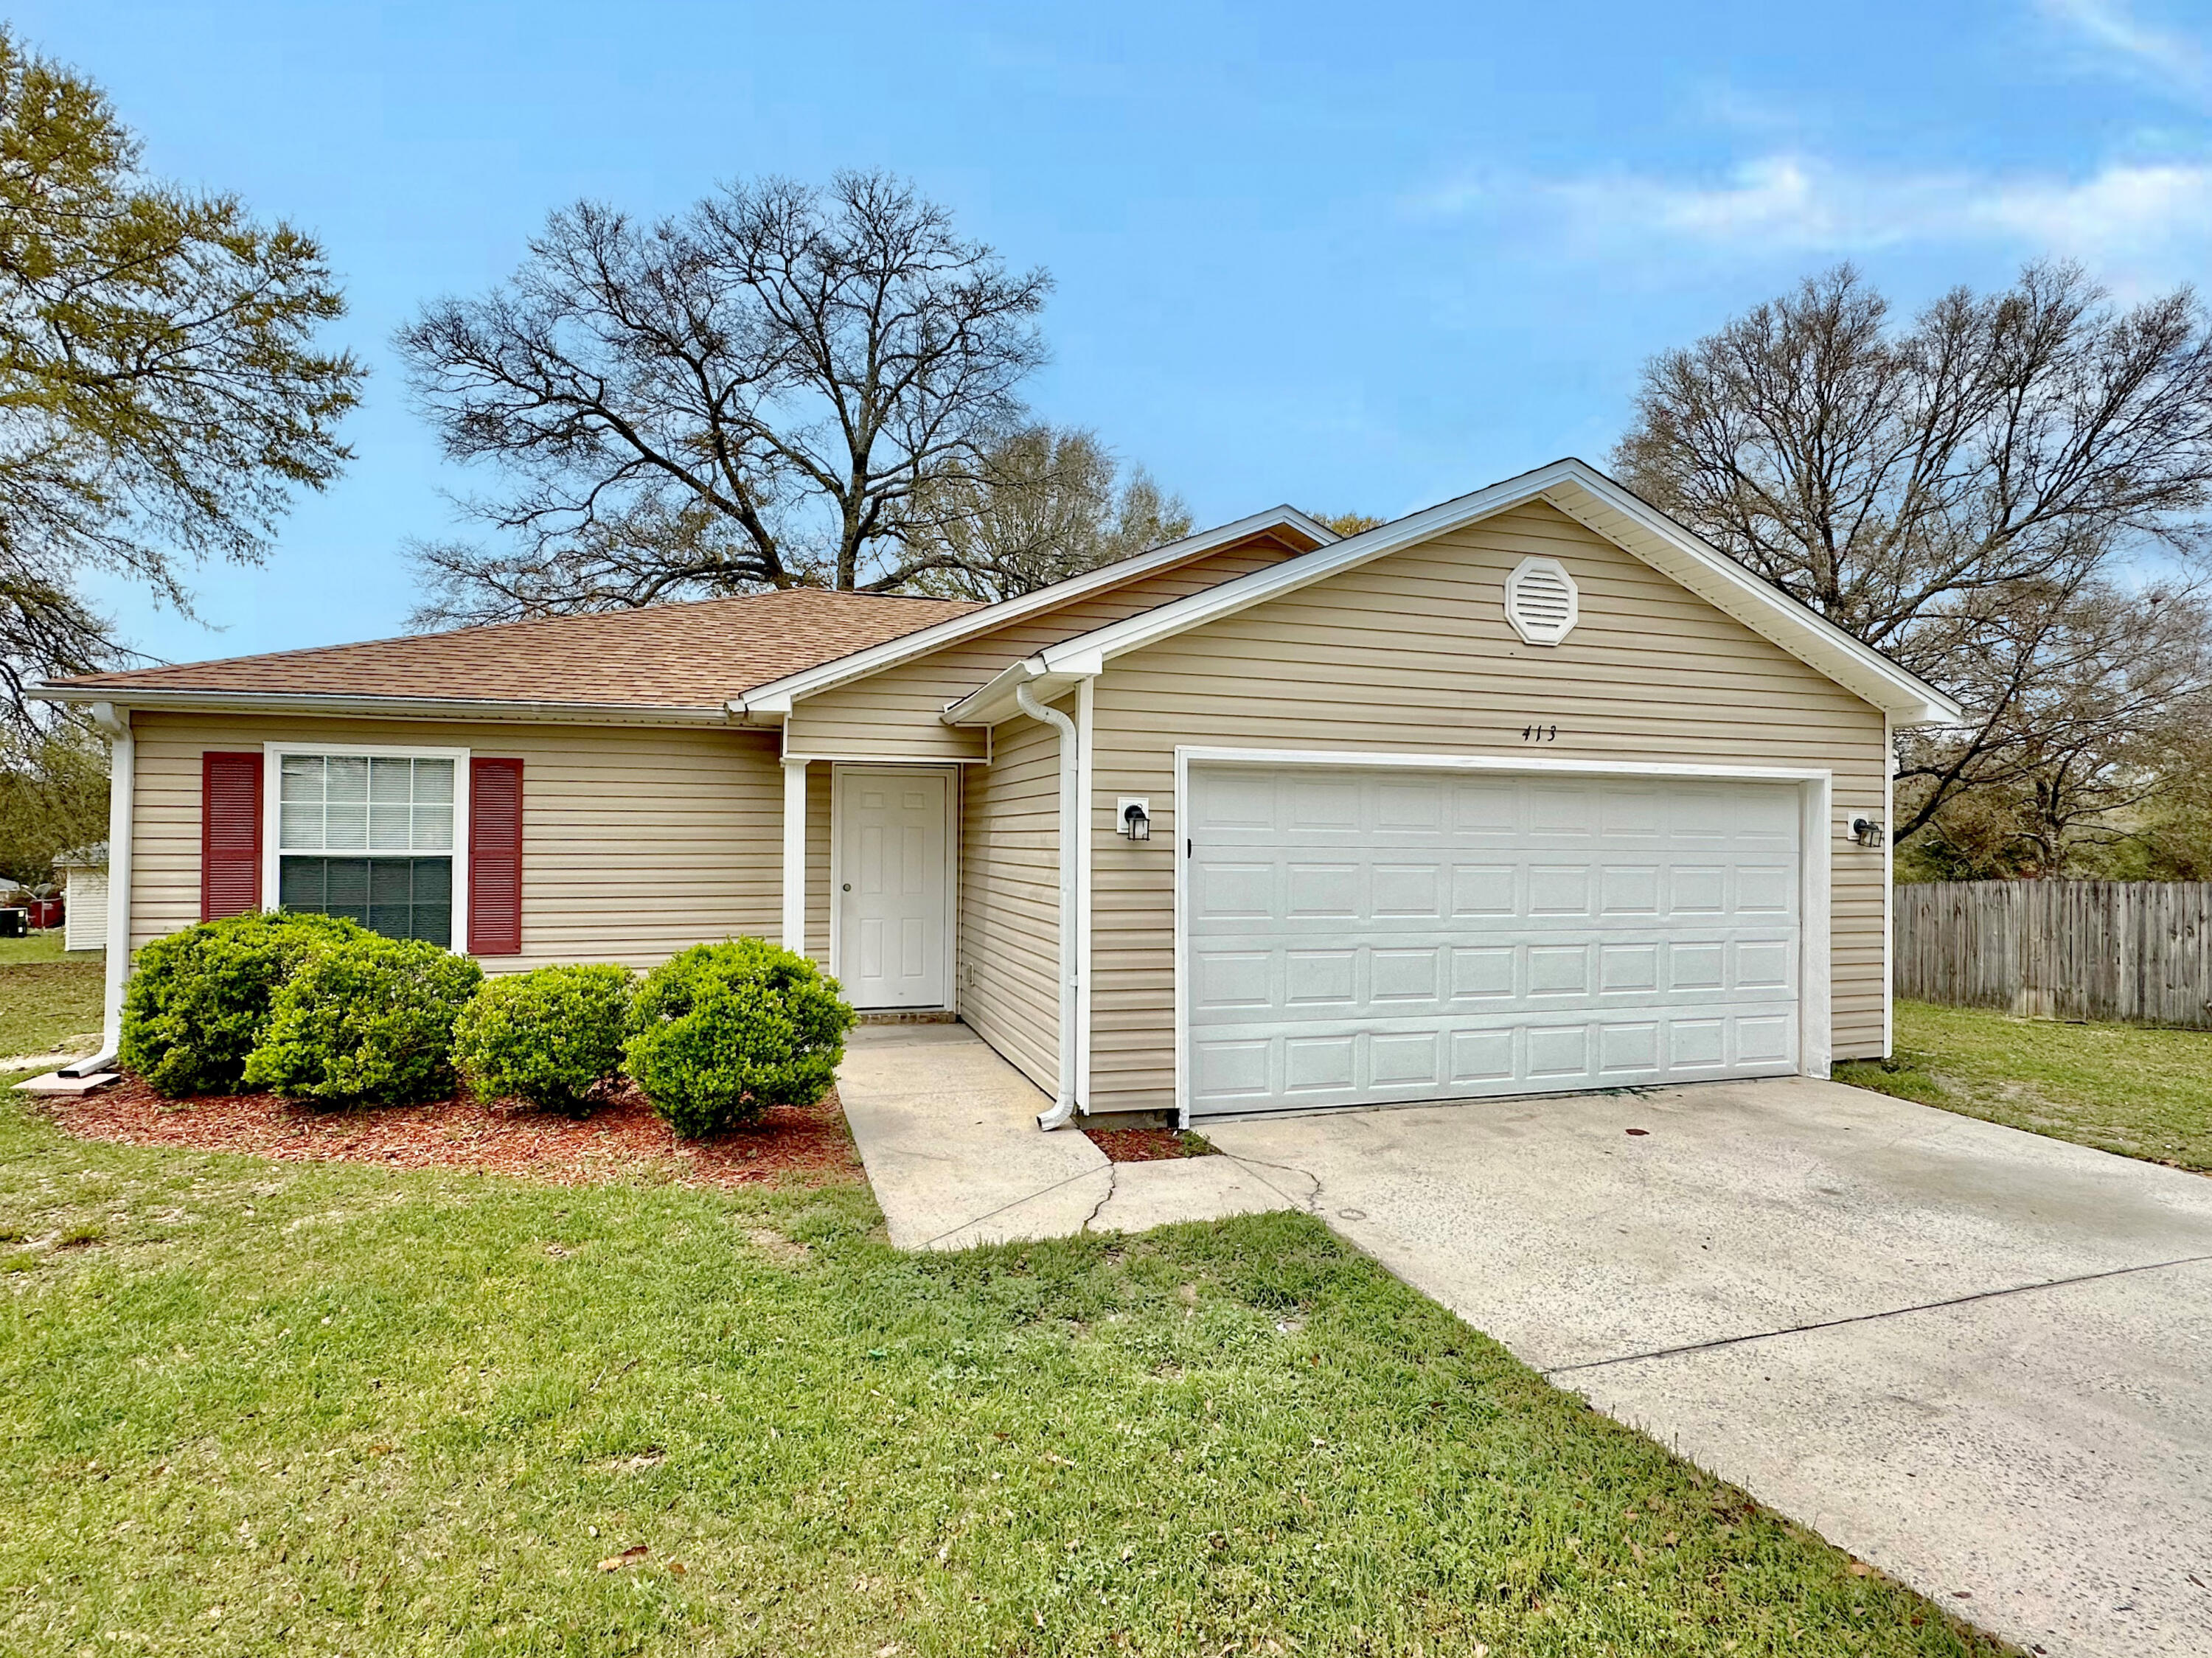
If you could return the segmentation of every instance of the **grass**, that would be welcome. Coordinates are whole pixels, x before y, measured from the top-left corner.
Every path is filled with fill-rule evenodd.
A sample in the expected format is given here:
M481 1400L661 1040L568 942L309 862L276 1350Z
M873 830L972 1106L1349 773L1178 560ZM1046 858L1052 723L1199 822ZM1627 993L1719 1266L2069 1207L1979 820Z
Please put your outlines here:
M2015 1018L1998 1012L1900 1001L1895 1006L1897 1053L1891 1060L1841 1063L1833 1072L1838 1079L1983 1119L2111 1151L2203 1172L2212 1172L2212 1033L2117 1023L2072 1023Z
M74 955L64 951L64 930L55 928L35 932L22 938L0 938L0 968L22 964L54 962L91 962L96 965L101 957L99 952L82 952Z
M43 1053L71 1037L100 1030L103 1015L103 957L94 951L65 957L59 930L52 930L21 939L0 939L0 1057Z
M864 1189L717 1192L647 1184L565 1190L504 1180L90 1145L0 1102L0 1652L30 1654L1954 1654L1998 1650L1923 1600L1565 1394L1299 1214L928 1257L890 1252Z

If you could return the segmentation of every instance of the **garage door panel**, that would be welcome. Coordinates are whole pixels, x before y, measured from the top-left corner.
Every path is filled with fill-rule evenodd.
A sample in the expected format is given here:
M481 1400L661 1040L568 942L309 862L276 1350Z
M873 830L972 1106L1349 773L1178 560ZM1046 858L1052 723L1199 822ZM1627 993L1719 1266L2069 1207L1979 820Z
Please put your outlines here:
M1268 1009L1277 999L1272 981L1275 969L1276 952L1263 950L1204 950L1194 954L1194 1007L1205 1011L1228 1009Z
M1346 949L1316 950L1286 949L1282 952L1285 977L1285 1005L1339 1012L1356 1005L1358 953Z
M1795 792L1787 786L1603 782L1287 768L1271 772L1194 771L1187 818L1194 829L1186 958L1194 977L1188 1044L1194 1112L1249 1111L1768 1074L1796 1068L1799 932Z
M1275 914L1276 867L1273 862L1230 862L1210 858L1194 914L1201 923L1224 920L1267 920Z
M1451 913L1455 919L1516 915L1524 908L1516 866L1509 864L1454 865L1451 874Z
M1364 1017L1365 1012L1542 1011L1566 999L1601 1007L1700 1006L1717 1001L1795 1000L1797 944L1790 935L1688 938L1645 935L1621 939L1536 935L1514 943L1467 944L1452 933L1397 934L1395 944L1312 947L1289 942L1262 949L1194 942L1190 951L1194 1011L1261 1010L1289 1023Z
M1517 995L1520 979L1518 966L1521 951L1516 946L1503 944L1477 945L1453 945L1450 951L1451 974L1447 993L1455 1003L1491 1001Z
M1795 1009L1780 1006L1675 1017L1663 1010L1615 1012L1593 1018L1495 1018L1443 1023L1375 1019L1357 1029L1303 1035L1257 1028L1193 1040L1194 1089L1215 1112L1360 1104L1532 1092L1560 1088L1607 1088L1714 1079L1742 1073L1743 1066L1788 1067L1794 1060Z

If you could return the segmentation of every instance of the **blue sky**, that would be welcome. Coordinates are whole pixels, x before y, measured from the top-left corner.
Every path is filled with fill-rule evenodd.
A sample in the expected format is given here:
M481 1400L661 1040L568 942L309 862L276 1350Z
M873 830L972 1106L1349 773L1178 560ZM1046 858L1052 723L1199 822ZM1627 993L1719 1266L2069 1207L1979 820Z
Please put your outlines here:
M1045 323L1055 358L1032 388L1043 415L1091 427L1214 523L1274 503L1395 514L1571 452L1603 464L1645 358L1845 256L1908 307L1953 284L1996 285L2035 255L2076 257L2125 296L2206 278L2212 250L2212 22L2176 0L1959 0L1813 8L1764 3L1476 5L131 5L73 0L13 9L21 37L105 83L161 174L240 194L323 237L353 307L332 333L374 366L345 478L294 513L267 567L206 571L198 585L213 631L101 589L140 645L174 660L396 633L411 602L402 541L454 528L441 490L469 489L408 407L388 337L428 296L480 292L512 269L550 208L589 194L644 215L678 210L728 177L883 167L906 173L1017 264L1043 264L1059 281Z

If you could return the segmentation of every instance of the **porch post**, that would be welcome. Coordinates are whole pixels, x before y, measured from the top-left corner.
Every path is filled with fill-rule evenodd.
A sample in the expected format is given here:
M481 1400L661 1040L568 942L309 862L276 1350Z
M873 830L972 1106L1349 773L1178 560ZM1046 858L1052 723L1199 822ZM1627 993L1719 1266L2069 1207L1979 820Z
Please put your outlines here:
M803 759L784 759L784 801L782 858L781 945L793 953L805 953L807 762Z
M119 1048L124 999L131 957L135 744L130 710L100 701L91 710L94 723L109 736L111 753L111 793L108 847L108 911L105 965L103 1026L99 1060L112 1061Z

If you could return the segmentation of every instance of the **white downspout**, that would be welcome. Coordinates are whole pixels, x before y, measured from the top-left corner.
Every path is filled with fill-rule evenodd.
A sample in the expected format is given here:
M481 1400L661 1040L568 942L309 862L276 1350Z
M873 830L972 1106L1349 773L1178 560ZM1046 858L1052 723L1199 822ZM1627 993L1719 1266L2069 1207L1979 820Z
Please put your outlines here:
M1016 705L1030 718L1054 726L1059 735L1060 821L1059 1035L1059 1085L1054 1106L1036 1117L1040 1129L1049 1131L1066 1124L1075 1114L1079 967L1076 836L1079 831L1079 805L1077 797L1079 739L1074 723L1066 714L1038 701L1026 682L1015 687Z
M83 1076L108 1068L119 1050L125 986L130 975L135 744L128 709L118 710L111 701L92 703L89 712L94 724L109 736L111 745L111 799L108 845L108 911L105 968L104 1022L99 1054L62 1070L63 1076Z

